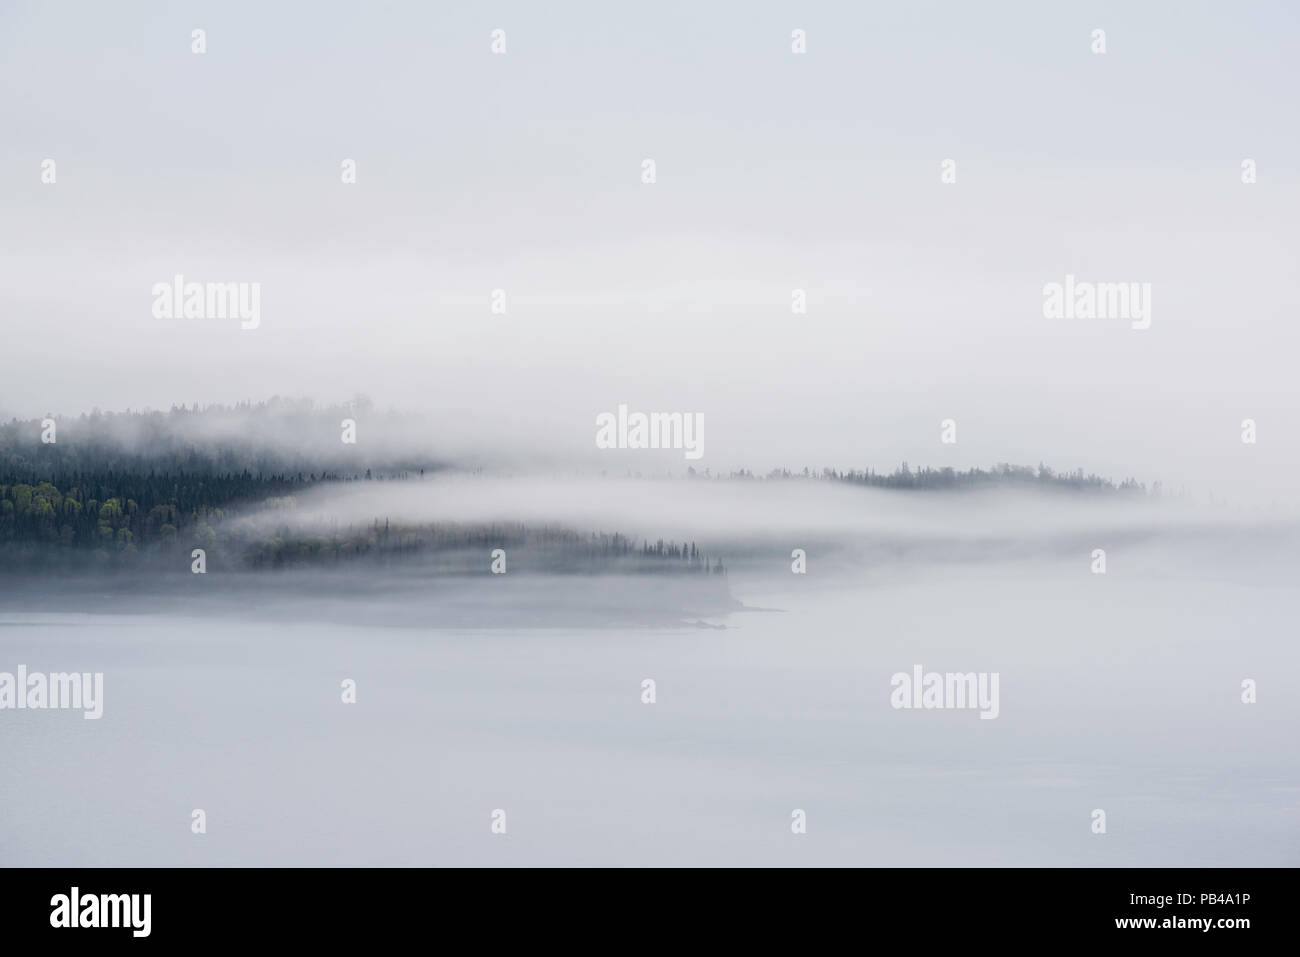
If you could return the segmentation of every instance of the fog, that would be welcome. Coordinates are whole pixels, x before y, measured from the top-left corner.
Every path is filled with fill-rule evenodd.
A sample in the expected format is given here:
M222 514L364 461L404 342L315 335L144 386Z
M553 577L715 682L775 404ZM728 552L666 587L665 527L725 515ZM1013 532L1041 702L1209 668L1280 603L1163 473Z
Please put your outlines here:
M1297 71L1287 4L1264 2L1226 11L1169 2L1097 5L1088 12L1036 3L900 6L666 3L640 12L587 4L496 3L489 12L400 3L377 10L340 3L227 4L88 8L75 26L46 3L7 3L0 13L0 81L16 94L0 102L0 169L6 177L0 314L10 326L0 358L0 418L305 395L339 403L362 391L386 407L428 413L432 439L481 456L608 465L593 445L593 417L618 405L702 413L708 422L704 464L714 469L1047 463L1256 502L1295 501L1297 395L1290 370L1296 347L1296 127L1287 122ZM154 319L150 287L179 273L196 280L261 282L262 325ZM1070 273L1088 280L1152 283L1152 325L1044 319L1041 289ZM1107 55L1089 53L1090 31L1108 30ZM1258 445L1239 442L1244 418L1259 422ZM958 443L939 444L939 422L958 422ZM491 55L490 31L505 29L510 52ZM791 56L790 32L805 29L809 53ZM40 182L40 161L58 162L57 184ZM792 289L807 291L808 313L791 314ZM189 52L194 28L207 29L207 53ZM1240 182L1242 159L1258 163L1258 183ZM658 161L656 184L639 181L644 158ZM956 184L939 183L944 158L957 161ZM357 161L357 183L340 183L343 159ZM492 289L506 291L507 313L491 313Z
M406 522L543 522L644 536L703 539L740 544L773 536L833 538L845 543L874 536L921 542L933 540L1043 539L1070 536L1252 527L1280 531L1297 521L1292 510L1215 507L1185 500L1110 493L1044 492L1012 485L972 491L913 492L856 487L824 479L645 479L572 475L466 475L453 472L433 474L420 481L319 486L297 497L294 509L248 520L304 528L328 522L368 522L375 518Z
M1298 861L1300 657L1290 633L1299 610L1296 548L1249 547L1210 532L1190 542L1145 542L1111 550L1107 575L1091 574L1088 552L1055 558L908 550L902 559L872 564L810 552L807 575L790 574L788 550L729 571L726 600L694 601L681 584L617 576L538 577L526 574L438 580L396 569L262 575L255 585L199 575L167 600L76 583L0 593L0 634L6 667L105 672L104 717L92 723L71 712L7 711L0 725L1 862L6 864L371 865L713 864L846 865L1296 865ZM890 706L890 675L915 667L1000 674L1000 716L985 722L972 711L898 711ZM1259 703L1241 703L1244 678L1259 681ZM192 809L206 811L207 834L190 833ZM1107 834L1089 831L1094 809L1107 811ZM807 834L790 833L793 809L807 813ZM355 680L357 703L340 703L340 683ZM507 834L491 833L491 814L506 811ZM643 679L656 681L657 701L642 704Z
M168 582L66 579L0 590L0 642L6 667L104 672L104 717L92 723L74 712L8 711L0 723L1 862L9 864L632 865L1296 865L1300 788L1300 655L1290 633L1300 611L1294 526L1256 527L1227 511L1108 495L888 493L813 483L446 478L361 484L306 494L292 521L386 513L407 521L538 519L693 534L724 546L725 581L613 575L544 576L524 570L440 577L417 563L238 575L215 571ZM915 668L1000 675L999 717L982 721L974 711L900 711L891 706L891 675ZM792 575L790 550L808 541L807 573ZM1094 574L1092 546L1107 547L1107 573ZM1242 703L1242 680L1258 682L1258 704ZM207 833L190 833L192 809L206 812ZM1109 815L1105 835L1089 830L1096 808ZM790 833L794 810L807 814L807 834ZM356 704L339 700L344 680L356 681ZM496 810L507 812L505 835L490 830ZM644 679L655 680L655 703L642 703Z
M1295 20L1287 3L906 4L660 3L640 8L604 4L220 3L61 6L21 0L0 7L0 364L0 673L104 673L103 718L38 707L0 708L0 865L1295 865L1300 862L1300 530L1296 294L1299 267ZM1045 466L1141 483L1140 491L1014 479L963 490L886 490L821 478L725 477L736 471L895 470ZM1116 319L1047 319L1043 287L1066 280L1150 284L1149 329ZM178 275L195 282L259 284L259 321L156 317L152 289ZM622 407L702 419L702 451L599 448L597 419ZM891 694L913 672L1000 677L997 713ZM556 560L568 531L583 562Z

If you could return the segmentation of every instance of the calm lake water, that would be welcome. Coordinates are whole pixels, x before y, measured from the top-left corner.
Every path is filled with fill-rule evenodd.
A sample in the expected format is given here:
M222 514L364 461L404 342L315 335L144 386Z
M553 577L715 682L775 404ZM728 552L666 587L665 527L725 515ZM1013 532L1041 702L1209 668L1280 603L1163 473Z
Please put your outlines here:
M0 605L0 670L104 672L104 716L92 722L71 711L0 711L0 863L7 865L670 865L1294 865L1300 862L1300 657L1295 629L1300 603L1294 577L1179 573L1081 574L1077 562L912 568L907 574L848 568L833 577L731 575L731 592L751 609L682 620L690 624L547 626L544 618L505 627L441 627L436 609L411 608L411 621L392 622L393 596L349 600L347 617L261 596L254 602L224 601L190 614L128 598L108 613L69 611L79 603L7 593ZM889 677L919 664L927 670L999 673L1000 717L982 721L975 710L894 710ZM546 584L554 600L580 605L603 587L599 578ZM1243 678L1258 680L1258 704L1240 702ZM206 811L207 834L190 833L194 808ZM807 812L807 834L791 833L792 810ZM343 679L357 682L357 704L341 703ZM490 833L493 810L506 811L506 835ZM1107 834L1092 834L1091 813L1106 810ZM656 703L640 702L644 678L656 681Z

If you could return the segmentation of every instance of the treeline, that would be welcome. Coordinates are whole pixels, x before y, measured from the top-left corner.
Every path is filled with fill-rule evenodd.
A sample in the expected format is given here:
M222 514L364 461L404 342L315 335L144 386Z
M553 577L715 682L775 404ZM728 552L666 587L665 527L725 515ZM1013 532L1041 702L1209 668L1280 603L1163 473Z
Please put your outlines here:
M149 543L164 543L182 537L200 544L212 538L212 528L232 505L292 494L327 476L262 476L244 472L237 475L165 474L123 474L110 471L99 473L76 473L53 482L13 482L11 476L0 475L0 544L32 543L127 552Z
M1041 463L1037 469L1002 463L990 469L975 468L959 470L948 467L912 469L905 461L893 473L881 473L871 469L841 471L829 468L818 471L805 468L800 472L777 468L761 476L744 469L729 473L728 479L761 481L810 480L830 481L886 489L943 490L1012 485L1032 487L1158 495L1163 494L1162 485L1156 481L1150 488L1130 477L1117 484L1110 480L1081 470L1057 473ZM689 469L688 476L692 478L712 478Z
M721 560L703 557L694 543L633 542L622 535L524 526L392 525L386 520L356 527L292 531L264 514L293 505L296 496L323 482L404 480L441 468L430 446L418 451L424 423L413 417L376 412L365 397L334 407L278 397L266 402L172 408L165 412L86 413L78 417L15 421L0 425L0 568L52 568L83 561L124 565L149 561L174 566L199 547L216 559L245 567L267 568L340 562L359 558L392 561L416 556L454 570L462 559L479 571L485 549L504 548L524 567L580 571L617 568L724 575ZM760 476L743 469L724 477L687 470L692 479L747 481L826 481L884 489L913 490L968 489L1006 485L1130 494L1161 494L1159 482L1149 489L1131 478L1117 484L1093 474L1000 464L992 469L912 468L905 462L893 472L779 469ZM347 443L350 426L355 426L356 444ZM235 514L252 521L232 522Z
M175 406L166 411L89 412L78 416L20 420L0 424L0 474L9 484L51 482L76 474L266 474L332 471L414 472L441 467L428 428L419 417L375 410L369 400L360 395L350 403L320 406L308 400L281 398L233 405Z
M430 562L443 573L481 572L493 549L503 548L516 569L568 573L619 571L642 573L726 574L720 559L709 560L694 543L635 542L623 535L519 524L396 524L376 518L370 525L296 529L274 518L278 511L295 508L295 495L322 482L402 480L407 475L313 473L301 474L122 474L111 472L76 474L58 482L0 482L0 568L34 570L93 566L188 568L193 548L199 548L217 566L260 569L315 566L357 560Z
M503 523L468 525L459 523L397 524L376 519L368 526L305 530L281 526L262 540L240 543L237 531L224 543L230 551L243 551L248 565L255 568L311 567L359 559L381 562L423 562L437 566L439 573L479 573L499 562L501 571L524 570L569 573L620 572L725 575L725 567L719 558L711 560L692 542L637 542L619 533L580 533L564 527Z

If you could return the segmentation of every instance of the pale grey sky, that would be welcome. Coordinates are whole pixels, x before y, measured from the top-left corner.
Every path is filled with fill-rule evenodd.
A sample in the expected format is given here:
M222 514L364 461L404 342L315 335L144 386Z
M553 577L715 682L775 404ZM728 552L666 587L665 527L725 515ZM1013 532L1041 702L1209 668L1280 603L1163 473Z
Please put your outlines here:
M1300 390L1295 386L1300 139L1296 126L1298 10L1290 3L675 3L659 4L5 3L0 19L0 415L25 415L302 395L330 402L356 394L427 413L460 445L506 446L599 467L593 418L618 406L705 414L705 467L1037 464L1134 476L1257 500L1298 501ZM1152 283L1152 328L1135 331L1124 321L1043 319L1042 286L1070 272L1085 280ZM179 272L191 280L261 282L262 325L154 319L150 288ZM958 445L940 445L939 422L957 420ZM507 290L508 315L489 313L491 289ZM808 314L790 314L791 289L807 289ZM1258 445L1240 443L1240 421L1258 421ZM957 161L957 183L940 184L940 161ZM357 160L357 184L339 182L344 158ZM490 32L506 31L507 55L490 53ZM792 55L790 32L806 30L807 54ZM1240 163L1256 160L1258 183L1242 185ZM191 53L192 29L206 29L207 53ZM639 181L644 158L657 161L657 183ZM1106 30L1106 54L1090 52L1093 29ZM56 184L40 182L45 158L57 161Z

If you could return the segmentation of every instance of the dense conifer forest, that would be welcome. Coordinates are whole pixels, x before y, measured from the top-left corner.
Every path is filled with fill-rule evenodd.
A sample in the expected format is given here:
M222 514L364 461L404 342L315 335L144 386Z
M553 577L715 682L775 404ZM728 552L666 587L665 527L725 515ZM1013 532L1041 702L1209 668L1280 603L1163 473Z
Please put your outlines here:
M295 531L274 519L277 511L295 508L298 495L326 483L411 481L444 468L431 449L415 453L401 440L404 420L394 413L377 416L363 398L345 406L319 407L304 401L274 399L265 403L199 408L174 407L167 412L90 413L74 419L13 421L0 425L0 568L36 570L81 563L112 565L160 563L174 567L197 547L246 568L309 566L355 560L431 561L445 571L480 571L483 563L453 556L481 556L496 548L509 549L514 568L591 573L609 569L723 574L722 561L704 556L694 542L634 541L618 533L520 525L397 524L380 515L368 523ZM720 476L688 469L687 480L751 482L817 481L904 491L977 489L1005 485L1097 493L1148 494L1146 487L1130 479L1117 485L1098 476L1004 465L988 470L912 469L905 463L895 471L777 470L762 476L743 470ZM339 447L339 423L361 410L379 438L362 452ZM260 515L264 521L240 524L230 518Z

